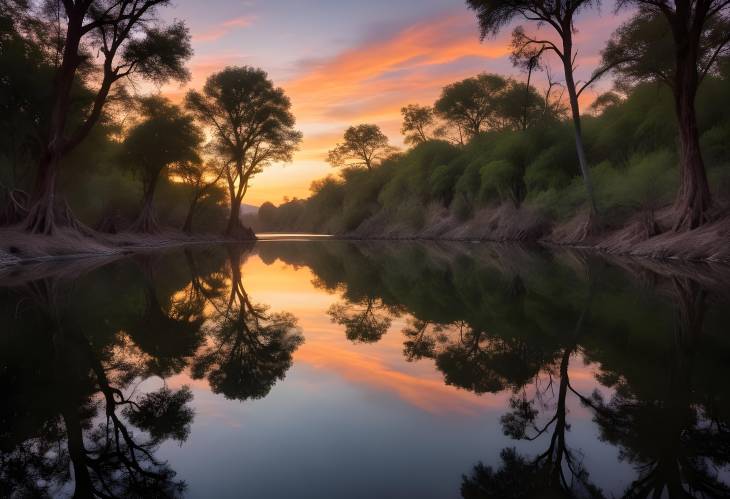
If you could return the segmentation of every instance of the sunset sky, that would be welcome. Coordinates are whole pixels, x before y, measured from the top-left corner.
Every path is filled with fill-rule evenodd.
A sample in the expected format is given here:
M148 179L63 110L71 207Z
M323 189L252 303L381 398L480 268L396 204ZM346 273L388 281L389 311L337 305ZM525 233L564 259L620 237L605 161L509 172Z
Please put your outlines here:
M285 197L307 197L311 180L336 172L323 159L348 126L365 122L379 124L395 145L402 146L399 109L408 103L432 104L445 84L483 72L493 72L524 78L508 61L508 45L511 29L506 27L496 38L479 42L476 19L463 0L370 0L366 2L345 2L337 0L206 0L176 0L175 7L165 11L168 18L185 20L192 32L195 55L190 64L193 79L186 87L168 86L162 92L178 100L187 88L200 88L209 74L226 66L249 65L264 68L276 84L283 87L292 100L298 128L305 134L302 146L291 164L273 166L254 180L245 202L258 205L268 200L278 204ZM616 16L609 3L600 10L583 14L577 23L578 75L586 77L596 65L602 45L625 15ZM584 98L589 102L601 88L605 90L611 83L604 81L592 92L586 92ZM554 75L561 75L556 65Z

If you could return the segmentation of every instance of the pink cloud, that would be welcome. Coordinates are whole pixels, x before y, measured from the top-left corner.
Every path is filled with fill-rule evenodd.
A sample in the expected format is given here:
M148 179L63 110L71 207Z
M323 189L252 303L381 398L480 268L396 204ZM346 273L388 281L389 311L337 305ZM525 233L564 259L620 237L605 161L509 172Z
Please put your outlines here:
M250 27L256 20L255 16L242 16L225 21L217 26L198 34L193 35L193 41L199 43L215 41L227 35L234 30Z

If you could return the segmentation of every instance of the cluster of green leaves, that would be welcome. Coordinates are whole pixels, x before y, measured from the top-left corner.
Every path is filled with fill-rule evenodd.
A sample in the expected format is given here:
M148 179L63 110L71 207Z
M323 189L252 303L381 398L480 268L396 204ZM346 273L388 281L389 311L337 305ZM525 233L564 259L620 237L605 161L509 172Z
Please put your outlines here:
M518 126L495 126L479 133L464 146L437 139L414 141L415 146L403 153L390 157L372 170L345 170L339 178L332 177L313 183L311 197L305 200L295 200L277 207L267 203L259 220L264 229L321 231L335 233L352 230L368 220L381 220L391 224L404 224L416 228L423 223L428 208L434 206L445 208L461 219L468 218L481 208L507 203L530 207L557 221L571 217L585 206L586 195L581 183L570 122L551 114L523 129ZM672 95L668 89L655 83L643 83L627 89L623 96L612 94L601 98L592 115L584 115L584 132L588 156L591 160L599 208L612 220L619 222L637 211L651 211L671 201L678 182L676 135ZM730 109L716 104L730 99L730 80L726 71L705 78L697 98L701 142L713 188L721 194L728 181Z

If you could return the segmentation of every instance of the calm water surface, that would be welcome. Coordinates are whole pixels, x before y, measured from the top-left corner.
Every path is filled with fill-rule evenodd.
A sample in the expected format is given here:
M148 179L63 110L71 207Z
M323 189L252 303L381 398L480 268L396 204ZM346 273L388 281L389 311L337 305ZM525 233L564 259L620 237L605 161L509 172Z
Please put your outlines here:
M138 256L114 262L84 261L27 268L0 276L0 497L166 497L223 498L690 497L729 497L730 488L730 282L727 269L607 261L595 256L483 244L355 243L327 240L284 240L261 241L254 247L200 247Z

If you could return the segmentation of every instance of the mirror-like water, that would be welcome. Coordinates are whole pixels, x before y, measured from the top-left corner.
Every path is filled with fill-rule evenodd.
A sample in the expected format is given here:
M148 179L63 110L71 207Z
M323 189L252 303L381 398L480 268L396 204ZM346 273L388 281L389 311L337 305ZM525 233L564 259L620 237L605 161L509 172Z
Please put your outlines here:
M730 493L730 333L730 282L727 269L610 261L597 256L483 244L363 243L271 240L252 247L199 247L142 255L114 262L84 261L22 269L0 277L0 496L5 497L127 497L434 497L728 497Z

